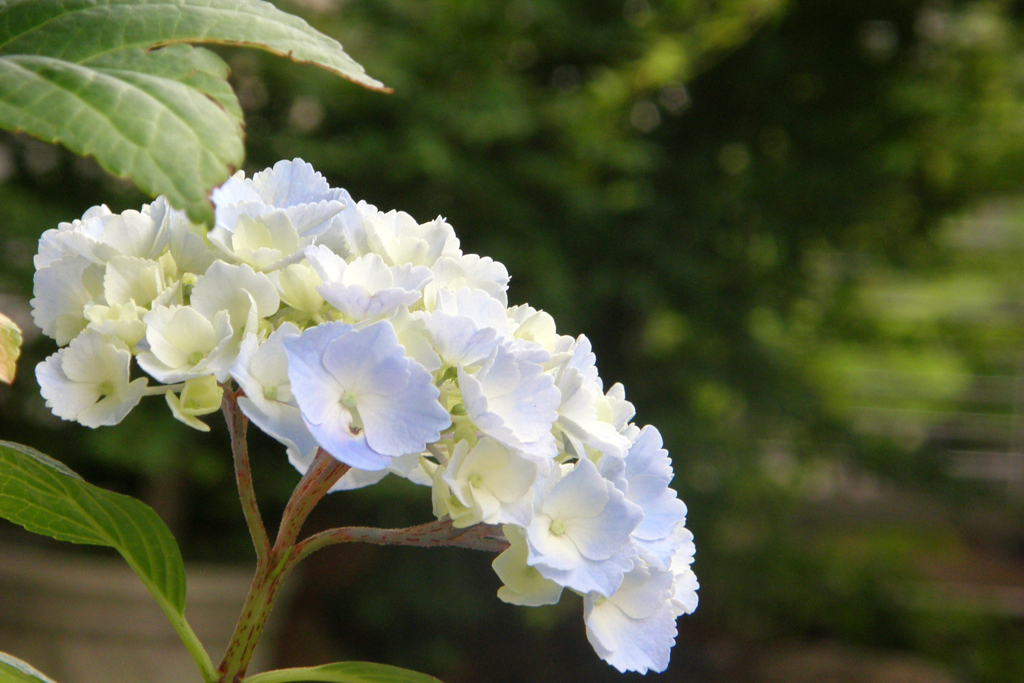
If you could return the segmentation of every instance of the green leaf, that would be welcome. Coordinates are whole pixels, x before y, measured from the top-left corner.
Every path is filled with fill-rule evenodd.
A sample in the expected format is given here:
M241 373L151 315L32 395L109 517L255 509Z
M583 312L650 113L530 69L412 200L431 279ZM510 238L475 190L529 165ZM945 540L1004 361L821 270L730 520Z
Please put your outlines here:
M0 683L54 683L54 681L23 661L0 651Z
M397 667L366 662L342 662L322 666L276 670L253 675L244 679L244 683L286 683L301 682L348 683L442 683L437 679L428 675Z
M212 664L184 618L186 586L183 563L179 549L168 528L153 510L136 499L99 488L86 482L63 464L29 447L0 440L0 516L22 526L29 531L67 542L112 547L121 554L157 601L203 672L205 680L211 680Z
M0 515L32 532L68 542L112 547L121 553L152 592L178 612L183 612L185 603L185 584L183 564L176 542L165 525L151 508L136 499L104 490L87 483L62 464L26 446L0 441Z
M213 213L208 197L212 188L225 181L244 159L242 112L227 82L228 66L214 53L185 43L207 43L249 46L322 67L371 89L388 90L346 54L339 43L310 27L306 22L259 0L0 0L0 128L21 131L49 142L59 142L77 154L92 155L110 173L131 178L150 195L166 194L172 205L186 210L193 221L211 223Z

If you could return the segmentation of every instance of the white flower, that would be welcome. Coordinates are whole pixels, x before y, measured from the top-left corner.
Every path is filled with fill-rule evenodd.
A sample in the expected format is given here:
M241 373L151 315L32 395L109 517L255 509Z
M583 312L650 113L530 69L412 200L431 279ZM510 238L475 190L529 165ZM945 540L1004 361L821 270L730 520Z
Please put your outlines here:
M503 305L483 291L463 288L455 292L443 289L439 291L432 312L420 311L415 315L423 320L435 350L446 366L453 367L460 365L467 366L478 363L490 355L507 333L508 322Z
M623 457L630 446L629 440L612 423L601 420L598 411L598 404L605 400L590 344L586 337L582 335L576 341L572 357L559 371L556 384L561 394L561 403L558 408L558 418L554 424L566 437L578 457L585 457L586 446L613 457Z
M216 260L204 274L198 278L191 292L190 305L208 318L212 320L219 311L227 311L235 338L240 341L243 334L254 332L256 322L276 313L280 304L280 298L272 281L263 273L256 272L248 265L232 265Z
M484 290L503 305L507 307L507 296L506 292L510 277L504 265L488 257L481 257L475 254L461 254L450 256L442 256L432 265L433 279L424 290L425 300L434 301L438 290L445 289L454 291L463 288Z
M497 347L474 374L467 373L460 365L458 369L458 381L466 414L478 429L508 448L515 449L539 462L551 460L557 455L557 448L551 432L551 425L558 416L556 410L560 402L560 396L551 376L545 373L539 364L517 357L511 352L501 347Z
M630 535L642 519L642 510L628 501L612 483L602 478L597 469L588 459L578 461L565 475L559 476L559 470L544 484L536 503L533 521L526 530L529 547L528 564L535 567L547 578L581 593L596 592L609 597L618 588L624 574L632 568L635 551L630 543Z
M229 232L220 228L215 228L210 235L211 242L240 262L250 266L257 271L274 269L287 262L300 251L300 236L286 212L278 209L269 211L259 216L239 215L233 231Z
M304 237L316 236L329 229L334 219L344 208L344 191L330 188L326 180L307 163L299 159L278 161L273 168L255 174L251 179L245 179L243 171L238 172L212 193L212 199L215 205L215 234L224 240L224 233L232 233L236 228L239 216L257 217L277 209L283 210L297 234Z
M180 277L185 274L202 275L216 259L215 251L207 240L205 226L195 224L190 221L184 211L172 209L162 195L151 204L144 208L143 213L149 213L154 220L165 225L168 235L169 254L175 265L176 274Z
M145 343L148 349L140 352L137 359L141 368L161 383L173 383L213 374L222 382L227 376L227 371L237 354L232 351L233 342L232 329L227 311L219 311L210 319L191 306L155 306L143 319L147 326Z
M268 274L276 286L287 318L298 324L303 324L311 320L323 322L322 315L325 303L323 298L317 291L317 287L323 282L315 270L307 263L296 263Z
M147 308L166 288L163 268L157 261L135 257L117 255L107 261L104 276L104 299L108 305L122 305L132 302L137 306Z
M132 300L123 305L104 306L98 303L87 307L84 312L85 318L89 321L87 329L94 330L105 337L117 338L124 342L130 350L134 350L137 344L145 337L146 329L146 324L140 319L140 315L144 315L147 311L136 306Z
M103 269L82 256L66 256L52 261L34 273L34 297L31 301L34 323L48 336L55 339L60 346L66 345L89 323L84 316L84 308L91 303L102 300L103 292Z
M454 527L465 527L482 522L486 524L514 523L524 527L528 525L532 515L533 493L532 488L537 476L537 465L485 437L471 448L467 440L460 441L454 448L450 459L441 477L455 497L467 512L459 517L451 514Z
M220 410L223 394L223 388L218 385L215 377L208 376L187 380L178 396L170 389L165 392L165 397L174 417L185 424L199 431L206 432L210 431L210 427L198 419L198 416L206 415Z
M240 171L213 192L212 199L215 205L215 228L209 232L209 240L232 259L246 264L259 271L271 271L302 259L302 249L322 238L327 239L332 246L344 245L340 215L345 206L345 191L330 188L322 176L300 158L290 161L282 161L246 180ZM336 233L331 239L327 234L328 230Z
M229 372L246 394L238 399L238 405L245 415L263 431L295 451L296 461L304 463L307 468L318 447L317 442L304 423L292 393L288 373L288 361L283 344L285 338L297 336L302 332L292 323L284 323L261 345L255 334L249 334L243 339L238 355Z
M492 562L492 568L504 584L497 592L498 598L507 603L526 606L537 606L555 604L559 601L563 589L561 585L543 577L535 568L527 565L528 549L524 530L507 524L503 529L504 534L511 545Z
M439 394L428 372L405 354L390 323L382 321L358 330L345 323L326 323L284 340L291 388L307 426L325 450L340 461L360 469L379 470L386 468L394 457L423 451L427 443L435 442L450 424L450 417L437 401Z
M677 550L673 556L670 568L674 578L672 590L671 603L675 616L693 613L698 605L697 591L700 587L691 566L694 560L695 548L692 532L680 525L676 529L674 534L677 545Z
M21 353L21 347L23 339L20 328L9 318L0 311L0 381L8 385L13 383L16 371L17 361Z
M557 334L556 324L552 316L544 311L539 311L528 305L519 305L507 308L510 330L515 338L537 343L550 352L554 352L562 337ZM562 362L567 361L569 357L565 357Z
M662 437L654 426L646 426L640 433L623 461L626 499L642 508L644 513L643 519L633 532L634 542L650 556L646 559L663 570L668 569L677 544L673 537L674 528L684 523L687 511L686 505L677 497L677 493L669 485L673 476L671 461L667 452L662 447Z
M445 367L453 367L478 363L489 355L498 344L495 332L492 328L479 328L470 318L463 316L453 316L443 313L436 313L424 315L419 311L417 317L425 323L425 328L430 338L431 345Z
M401 307L412 305L420 299L422 288L433 275L426 267L406 265L389 267L379 255L373 254L355 258L350 264L324 246L306 248L305 257L324 282L316 290L325 300L350 319L357 322L378 319L389 316Z
M645 673L649 670L662 673L667 667L676 635L675 617L670 601L673 576L671 572L654 569L641 562L625 576L619 589L609 598L593 592L584 597L584 617L588 639L599 656L621 672L634 671Z
M399 211L381 212L368 210L373 207L365 207L360 224L347 230L346 235L357 250L355 255L363 255L372 252L382 256L388 265L407 264L430 267L442 256L460 256L459 242L449 224L441 217L421 225L407 213Z
M47 405L59 418L73 420L92 428L117 424L139 403L147 385L145 377L129 381L130 352L120 340L106 338L94 331L87 330L74 339L68 346L58 351L36 366L36 376Z
M131 356L158 382L186 384L161 388L175 417L197 429L208 429L197 417L217 411L229 376L241 387L238 407L251 422L284 445L290 464L305 474L321 449L351 467L331 491L370 486L392 473L431 488L434 515L456 527L501 524L510 547L493 561L502 601L523 605L554 604L566 587L583 596L587 636L600 656L621 671L663 671L676 635L675 618L697 608L693 537L685 527L686 508L670 485L673 469L656 428L633 425L635 411L620 383L604 390L589 340L559 335L553 317L526 305L508 307L506 266L487 257L462 253L453 228L441 217L421 224L404 211L385 211L332 187L303 160L282 161L248 179L240 171L212 193L216 223L209 233L161 197L137 211L114 214L104 205L43 234L35 261L33 317L40 328L64 347L35 368L43 395L54 414L93 427L118 423L147 392L145 378L130 381ZM0 347L0 381L8 381L13 358Z
M341 226L342 239L338 245L334 228L318 240L318 244L324 244L337 254L357 256L375 252L368 242L367 226L363 222L368 215L379 213L377 207L362 200L356 202L346 190L340 188L341 200L346 206L338 216Z
M442 289L438 291L436 299L429 303L434 313L443 313L451 316L468 317L478 329L489 328L494 330L497 337L502 340L510 338L507 310L503 304L483 290L463 287L456 290Z
M415 360L427 370L431 372L438 370L442 367L442 362L440 357L435 351L423 320L410 314L407 308L400 308L391 316L389 320L394 328L399 342L405 349L407 355Z
M70 223L66 222L60 222L57 229L51 229L43 232L40 238L38 252L35 256L33 262L36 271L43 269L54 261L62 258L78 256L84 249L78 243L84 241L80 230L82 222L113 215L106 205L90 207L83 215L81 219L76 219Z
M69 224L61 223L57 230L46 231L41 238L39 254L34 258L37 270L45 267L55 260L75 256L81 256L101 266L116 255L131 256L146 259L156 259L167 245L168 235L163 225L156 222L150 215L136 211L126 211L121 214L113 214L104 206L92 208L84 214L82 219Z
M635 408L632 403L626 400L624 386L620 383L614 383L603 396L595 399L595 406L599 420L610 424L622 434L631 440L636 438L626 433L629 429L628 423L635 415Z

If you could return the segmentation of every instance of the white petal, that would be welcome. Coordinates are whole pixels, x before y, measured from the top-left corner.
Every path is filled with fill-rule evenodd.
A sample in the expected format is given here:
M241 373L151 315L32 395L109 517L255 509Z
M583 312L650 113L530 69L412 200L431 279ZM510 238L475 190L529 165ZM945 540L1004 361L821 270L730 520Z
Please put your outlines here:
M505 306L507 302L506 292L510 276L504 265L487 257L481 257L475 254L464 254L443 257L438 259L431 269L435 278L427 287L424 294L427 299L433 300L438 290L442 288L452 290L463 288L482 290Z
M255 303L257 318L262 319L274 314L280 305L280 299L274 284L265 274L256 272L248 265L232 265L216 260L202 277L198 278L192 290L190 305L205 316L212 319L217 312L223 310L228 312L232 328L238 332L245 328L251 306Z
M511 452L497 443L485 437L470 449L466 441L460 441L453 451L452 456L442 476L462 504L476 509L480 521L488 524L511 523L527 526L532 518L532 494L537 475L537 465Z
M256 173L250 183L265 204L280 207L284 207L320 201L331 192L329 185L322 175L314 170L312 166L301 159L297 158L292 160L280 160L272 168Z
M108 339L93 331L86 331L62 349L37 366L36 375L48 407L61 418L78 421L85 426L94 427L118 424L141 399L148 381L141 378L129 383L129 367L131 356L124 344L117 340Z
M104 297L108 305L123 305L131 302L142 307L147 307L165 288L163 269L158 262L152 260L123 256L116 256L107 261L104 277Z
M102 300L103 291L102 282L103 269L80 255L58 259L34 273L34 297L31 302L34 322L46 335L57 340L58 345L65 345L88 325L83 313L86 306L97 299Z
M586 596L584 602L584 615L588 638L598 655L621 672L634 671L645 673L649 670L660 672L667 668L677 632L675 626L675 618L667 599L672 576L666 572L649 573L642 565L626 576L620 589L611 598L605 599L595 594Z
M211 321L190 306L155 307L143 318L147 325L146 340L149 350L140 352L137 359L141 368L160 382L173 383L212 374L224 377L237 354L237 347L232 348L233 337L232 328L226 311L219 311Z
M447 366L471 365L479 362L491 354L498 344L497 336L495 330L490 328L480 328L470 317L454 315L436 311L432 313L419 312L418 315L424 322L436 353Z
M537 606L558 603L563 587L545 578L534 568L526 565L527 547L523 530L513 526L504 526L505 537L510 541L510 546L492 562L492 567L504 584L498 591L498 598L507 603L528 606Z
M311 431L323 447L335 457L359 469L378 470L388 466L392 457L422 451L427 443L435 441L450 423L449 416L437 401L439 394L429 373L405 355L390 325L385 321L358 330L341 323L324 324L283 342L289 359L289 375L294 395ZM362 421L361 431L343 402L348 402ZM354 441L365 443L365 447L355 445Z
M556 409L560 402L560 395L550 375L544 373L540 365L518 357L501 347L497 347L480 369L472 375L459 368L459 385L462 391L467 414L482 430L511 447L527 450L524 445L546 438L557 415ZM537 455L554 457L553 443L551 452Z
M57 417L67 420L74 420L80 412L94 403L99 397L94 387L71 381L64 373L62 367L64 358L67 353L67 346L38 364L35 371L36 377L47 405Z

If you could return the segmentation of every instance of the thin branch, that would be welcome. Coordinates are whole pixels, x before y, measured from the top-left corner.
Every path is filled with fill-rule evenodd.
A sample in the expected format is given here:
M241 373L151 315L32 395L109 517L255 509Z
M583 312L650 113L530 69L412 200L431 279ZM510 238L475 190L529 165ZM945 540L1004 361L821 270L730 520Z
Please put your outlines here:
M281 551L294 545L301 527L312 510L328 491L350 468L334 458L321 448L317 452L313 462L293 492L283 514L274 548L275 551Z
M432 522L410 527L394 529L383 529L364 527L344 527L327 530L316 534L296 545L289 562L297 563L314 552L330 545L349 542L362 542L380 545L401 545L421 547L458 547L493 552L501 552L509 546L499 526L482 524L466 528L456 528L447 520Z
M258 562L266 562L270 549L269 539L258 506L253 485L247 449L246 435L248 420L237 406L237 398L242 393L239 389L237 393L226 389L222 401L222 408L230 435L237 485L244 515L256 550Z

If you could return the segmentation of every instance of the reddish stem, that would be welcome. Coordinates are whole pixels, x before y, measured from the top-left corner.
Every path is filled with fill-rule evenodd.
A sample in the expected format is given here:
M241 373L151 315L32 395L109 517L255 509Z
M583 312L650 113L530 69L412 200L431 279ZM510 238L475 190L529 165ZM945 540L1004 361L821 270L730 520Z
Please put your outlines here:
M383 529L363 527L346 527L327 530L316 534L296 545L288 564L296 564L314 552L330 545L349 542L362 542L383 545L401 545L421 547L459 547L500 553L510 545L503 535L500 527L492 525L478 525L466 528L455 528L449 519L409 527L394 529Z
M258 560L256 572L240 617L218 670L220 683L236 683L242 679L274 604L280 587L297 562L290 561L294 554L296 538L303 524L313 508L349 468L320 449L314 461L294 491L286 507L275 543L266 556Z
M316 457L292 494L283 514L274 549L279 551L285 548L290 548L294 545L300 530L311 511L327 492L350 468L337 460L322 449L318 449Z

